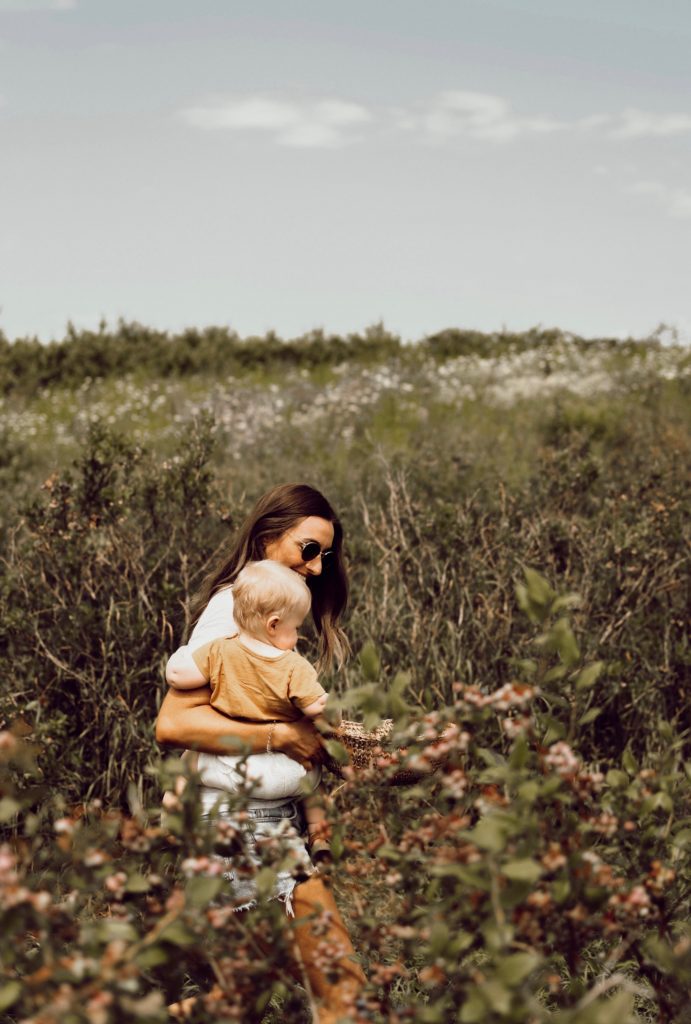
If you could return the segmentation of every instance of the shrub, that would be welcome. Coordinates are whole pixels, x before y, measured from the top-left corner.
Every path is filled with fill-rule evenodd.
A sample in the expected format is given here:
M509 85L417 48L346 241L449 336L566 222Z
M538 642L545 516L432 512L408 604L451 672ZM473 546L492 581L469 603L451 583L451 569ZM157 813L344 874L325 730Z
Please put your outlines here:
M160 465L144 450L95 424L74 470L45 480L42 497L34 501L12 533L0 597L3 609L0 642L6 663L11 666L15 685L1 693L0 713L7 723L19 717L33 729L41 748L41 764L46 784L60 790L69 803L99 797L110 803L124 799L130 784L142 789L145 779L143 771L151 756L153 724L161 693L164 659L177 644L187 622L195 575L190 565L223 538L225 530L217 510L209 459L213 441L211 425L201 423L178 454Z

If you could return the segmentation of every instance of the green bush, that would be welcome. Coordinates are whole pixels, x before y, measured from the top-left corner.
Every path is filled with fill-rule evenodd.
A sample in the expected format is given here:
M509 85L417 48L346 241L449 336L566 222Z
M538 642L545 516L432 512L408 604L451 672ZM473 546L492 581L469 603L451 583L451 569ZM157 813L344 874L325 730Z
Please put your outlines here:
M0 712L7 723L19 718L31 726L41 747L41 764L46 785L59 789L69 802L99 797L110 803L123 800L130 784L143 787L143 771L152 756L153 724L161 694L162 666L187 625L199 551L211 550L226 532L215 503L213 477L208 463L214 438L209 424L200 424L179 454L160 464L148 453L95 424L81 456L72 471L51 476L12 533L0 597L3 611L0 645L15 682L0 696Z

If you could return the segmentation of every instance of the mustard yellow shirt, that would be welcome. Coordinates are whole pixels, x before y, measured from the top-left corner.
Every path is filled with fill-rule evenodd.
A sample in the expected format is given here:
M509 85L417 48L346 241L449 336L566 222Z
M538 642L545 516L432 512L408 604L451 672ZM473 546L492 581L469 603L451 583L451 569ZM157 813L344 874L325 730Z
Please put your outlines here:
M312 665L295 651L287 651L276 657L262 655L244 645L237 634L230 637L215 640L193 651L192 656L198 668L212 686L211 706L231 717L259 721L294 721L302 717L302 710L325 694Z

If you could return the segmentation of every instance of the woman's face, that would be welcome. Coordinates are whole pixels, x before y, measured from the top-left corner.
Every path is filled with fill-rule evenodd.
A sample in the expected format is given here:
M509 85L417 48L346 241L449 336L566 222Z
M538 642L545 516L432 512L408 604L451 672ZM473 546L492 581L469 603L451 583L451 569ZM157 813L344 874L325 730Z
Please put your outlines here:
M300 520L277 539L269 542L265 545L265 557L278 562L294 570L304 577L321 574L323 565L321 553L331 549L334 538L334 529L332 523L323 518L311 516ZM310 542L319 544L320 552L306 563L303 559L303 547Z

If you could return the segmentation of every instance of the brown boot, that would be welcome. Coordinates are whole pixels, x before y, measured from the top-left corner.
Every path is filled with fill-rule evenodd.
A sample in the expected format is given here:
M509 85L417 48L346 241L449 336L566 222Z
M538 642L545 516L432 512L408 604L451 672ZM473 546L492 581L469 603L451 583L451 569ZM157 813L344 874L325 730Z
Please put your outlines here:
M295 918L293 924L297 949L311 996L316 1004L318 1024L329 1024L356 1019L355 1002L366 981L363 971L355 959L354 949L331 891L320 877L315 875L295 888L293 895Z

